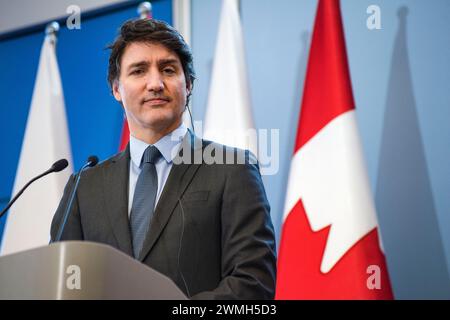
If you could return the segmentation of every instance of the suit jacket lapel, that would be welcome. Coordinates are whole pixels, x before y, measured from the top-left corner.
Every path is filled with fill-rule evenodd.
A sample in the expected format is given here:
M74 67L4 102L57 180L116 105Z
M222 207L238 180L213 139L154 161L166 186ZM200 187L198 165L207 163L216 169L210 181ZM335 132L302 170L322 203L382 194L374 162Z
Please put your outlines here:
M129 159L130 157L129 146L127 146L126 150L113 159L109 165L104 171L104 195L106 211L112 227L113 233L116 239L119 249L129 255L133 256L130 226L128 216L128 196L129 174Z
M174 160L174 162L160 198L157 204L151 223L150 227L143 245L139 260L143 261L149 253L166 225L175 208L187 187L191 181L201 164L201 160L202 146L202 141L188 132L184 138L178 155ZM184 154L187 149L188 154ZM198 160L194 163L194 159Z

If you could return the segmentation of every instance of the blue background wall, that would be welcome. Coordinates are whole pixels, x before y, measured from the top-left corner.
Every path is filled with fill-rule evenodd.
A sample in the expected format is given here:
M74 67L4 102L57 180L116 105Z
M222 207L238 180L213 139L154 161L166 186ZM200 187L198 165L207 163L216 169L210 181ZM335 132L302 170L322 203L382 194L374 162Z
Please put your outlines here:
M376 203L381 232L395 296L399 298L450 298L450 284L448 267L450 263L450 127L448 123L450 119L450 2L446 0L423 1L419 0L340 0L357 114L371 185ZM272 218L279 238L288 172L296 131L309 45L317 4L317 0L241 0L241 15L247 52L248 70L255 123L259 129L280 129L280 170L276 175L263 177L272 210ZM67 31L64 27L60 33L57 49L64 91L75 166L77 170L90 154L97 154L102 160L116 152L122 123L122 111L109 92L106 81L108 52L102 49L114 38L116 29L124 20L136 16L135 6L82 21L82 30ZM12 189L35 78L40 49L44 35L43 31L10 40L0 42L0 118L2 122L0 129L0 201L7 202ZM220 0L192 0L192 40L197 78L192 100L194 120L202 120L204 116L221 4ZM382 30L369 31L366 26L367 7L373 4L380 6ZM171 22L171 0L153 1L155 17ZM4 219L0 223L1 234Z
M107 83L107 74L109 51L103 48L113 41L121 24L126 20L137 17L136 9L139 1L117 11L104 14L99 10L98 14L87 19L81 18L81 30L70 30L62 23L57 44L57 54L65 100L75 170L79 170L89 155L93 154L104 160L118 151L120 137L123 121L123 113L120 105L114 100ZM0 41L0 95L2 99L0 103L0 147L2 151L0 159L0 206L4 207L11 196L17 166L33 91L41 47L45 36L44 29L28 35ZM153 1L154 17L172 23L172 2L168 0ZM2 233L6 216L0 220L0 239Z
M358 120L370 181L376 203L383 242L395 296L399 298L450 298L450 285L448 271L450 263L450 103L450 1L444 0L425 1L417 0L340 0ZM263 177L272 209L272 216L279 238L287 179L297 125L309 44L315 16L317 0L240 0L255 125L259 128L280 128L280 170L277 175ZM220 1L192 0L192 42L198 79L193 96L194 119L202 120L204 116L221 5ZM367 30L367 7L374 4L381 8L381 30Z

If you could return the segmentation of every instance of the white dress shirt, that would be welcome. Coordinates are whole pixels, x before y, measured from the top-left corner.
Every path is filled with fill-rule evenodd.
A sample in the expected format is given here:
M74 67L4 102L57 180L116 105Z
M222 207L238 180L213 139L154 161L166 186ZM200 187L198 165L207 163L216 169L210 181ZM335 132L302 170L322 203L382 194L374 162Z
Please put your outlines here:
M187 132L187 127L182 123L177 129L157 141L154 145L160 152L162 156L160 158L155 164L158 180L158 189L155 204L156 206L168 177L173 164L173 160L179 149L182 141ZM129 172L129 187L128 216L130 216L137 179L141 171L140 167L142 156L149 144L138 139L130 134L130 154L131 158Z

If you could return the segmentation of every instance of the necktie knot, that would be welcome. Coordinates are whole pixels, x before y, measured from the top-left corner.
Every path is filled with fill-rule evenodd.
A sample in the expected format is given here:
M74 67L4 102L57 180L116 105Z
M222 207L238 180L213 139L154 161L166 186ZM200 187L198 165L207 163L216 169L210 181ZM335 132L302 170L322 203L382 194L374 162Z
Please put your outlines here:
M155 164L161 156L161 154L159 150L154 146L150 145L151 146L148 146L143 155L142 161L143 165L144 163L148 163Z

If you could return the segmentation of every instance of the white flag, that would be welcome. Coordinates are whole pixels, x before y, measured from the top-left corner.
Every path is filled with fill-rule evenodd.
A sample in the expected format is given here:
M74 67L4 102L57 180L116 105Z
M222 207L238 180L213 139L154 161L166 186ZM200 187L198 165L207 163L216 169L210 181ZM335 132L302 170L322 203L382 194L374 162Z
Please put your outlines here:
M237 0L223 0L219 29L212 72L208 101L205 118L203 137L226 145L251 150L257 157L257 143L252 116L249 89L246 69L244 43L238 9Z
M62 172L50 174L35 182L26 190L9 211L3 235L1 254L8 254L48 244L50 239L50 227L52 219L62 195L66 183L73 170L71 151L63 94L58 66L55 53L56 35L47 35L42 46L37 75L18 166L12 196L13 196L32 178L50 168L55 161L65 157L69 162L69 167Z

